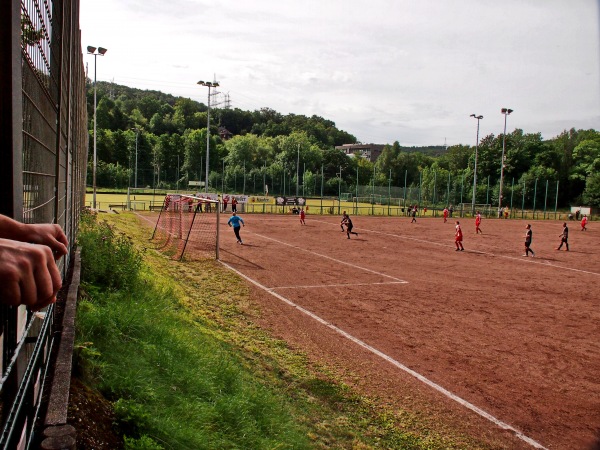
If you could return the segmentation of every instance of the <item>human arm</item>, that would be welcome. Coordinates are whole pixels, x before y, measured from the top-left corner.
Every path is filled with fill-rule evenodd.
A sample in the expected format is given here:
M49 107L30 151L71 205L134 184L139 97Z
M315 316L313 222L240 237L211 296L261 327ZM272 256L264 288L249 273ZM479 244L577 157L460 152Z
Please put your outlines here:
M39 245L0 238L0 302L9 305L25 305L34 310L38 310L56 301L56 295L62 284L60 273L56 265L52 250L47 245Z
M5 216L0 215L0 238L13 240L28 243L38 244L48 246L53 253L56 260L68 253L68 241L61 227L56 224L24 224Z

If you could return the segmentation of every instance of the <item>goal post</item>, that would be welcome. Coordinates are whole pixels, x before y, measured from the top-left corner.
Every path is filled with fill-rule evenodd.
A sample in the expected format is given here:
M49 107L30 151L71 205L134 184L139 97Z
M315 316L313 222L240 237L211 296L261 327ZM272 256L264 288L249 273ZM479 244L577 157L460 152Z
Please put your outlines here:
M219 259L219 239L220 235L219 224L220 214L219 201L213 198L209 194L205 197L194 195L172 194L165 195L151 239L160 250L174 259L182 260L185 255L191 259L214 258Z

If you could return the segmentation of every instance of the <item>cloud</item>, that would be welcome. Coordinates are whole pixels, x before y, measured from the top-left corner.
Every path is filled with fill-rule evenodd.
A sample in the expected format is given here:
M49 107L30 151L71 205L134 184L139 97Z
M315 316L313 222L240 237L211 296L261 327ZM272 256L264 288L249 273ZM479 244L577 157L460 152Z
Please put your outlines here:
M110 49L106 57L99 61L98 79L127 80L129 85L160 90L204 101L205 92L194 85L198 79L218 78L223 92L229 92L233 107L252 110L267 106L282 112L323 116L363 141L385 143L397 140L404 145L438 144L446 138L449 144L472 142L473 129L469 113L485 114L481 132L497 132L502 123L500 107L514 108L511 124L528 132L559 133L566 127L587 128L600 114L600 42L598 3L587 0L560 1L422 0L418 2L410 0L341 0L289 2L270 0L205 2L193 0L177 0L167 3L154 0L108 0L82 3L81 20L83 45L98 43Z

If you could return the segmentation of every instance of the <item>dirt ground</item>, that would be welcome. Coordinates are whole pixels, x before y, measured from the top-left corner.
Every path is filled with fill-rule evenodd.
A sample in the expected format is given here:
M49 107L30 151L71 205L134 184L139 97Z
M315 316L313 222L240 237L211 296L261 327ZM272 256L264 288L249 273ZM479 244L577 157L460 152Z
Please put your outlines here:
M68 423L74 426L77 430L76 441L76 448L80 450L117 450L123 448L123 441L118 435L114 427L115 419L111 404L98 392L86 386L78 378L74 377L71 380L68 416Z
M307 216L307 225L300 225L298 216L243 215L246 225L241 231L244 244L239 246L222 216L220 261L243 274L253 286L254 298L262 312L260 322L277 336L310 355L316 361L325 361L346 376L346 381L390 407L412 411L433 427L444 427L459 435L475 436L484 447L507 448L589 449L598 444L600 425L600 223L590 223L587 231L580 231L579 222L570 222L570 252L556 250L563 222L551 221L532 221L534 258L522 256L526 221L483 219L482 234L476 235L473 219L462 221L465 252L454 251L454 219L419 219L411 225L410 218L353 217L358 236L341 233L338 216Z

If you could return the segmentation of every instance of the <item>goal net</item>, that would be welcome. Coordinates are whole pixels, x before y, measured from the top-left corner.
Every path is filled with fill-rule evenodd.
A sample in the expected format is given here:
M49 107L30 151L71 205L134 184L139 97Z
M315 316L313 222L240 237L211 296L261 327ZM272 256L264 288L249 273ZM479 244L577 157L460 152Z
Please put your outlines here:
M460 211L459 211L461 215L467 214L471 214L475 215L479 213L485 217L487 217L491 215L493 211L493 208L491 204L481 204L477 203L473 205L472 203L460 203L459 206Z
M181 260L185 255L187 259L218 258L219 232L219 201L192 195L178 194L167 194L164 198L163 204L151 239L161 251L173 258Z
M384 196L379 194L372 194L367 196L352 197L352 202L355 203L376 204L388 204L389 200L390 200L388 196ZM391 199L394 200L396 199Z
M126 208L129 210L151 210L153 205L160 204L163 200L168 191L145 188L135 188L129 187L127 191L126 204Z

